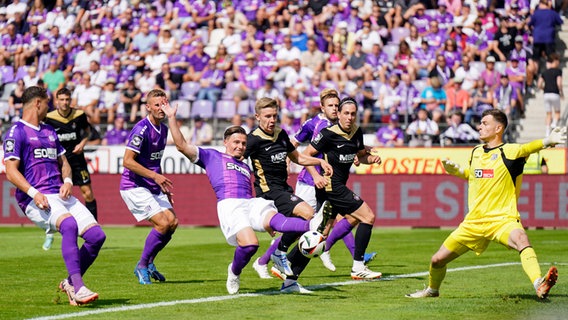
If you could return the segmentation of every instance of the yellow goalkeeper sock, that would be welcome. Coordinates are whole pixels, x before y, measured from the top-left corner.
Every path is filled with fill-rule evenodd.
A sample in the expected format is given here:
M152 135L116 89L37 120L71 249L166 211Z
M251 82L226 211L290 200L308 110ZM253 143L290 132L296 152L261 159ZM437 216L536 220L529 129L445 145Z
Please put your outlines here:
M527 247L520 252L520 257L523 269L530 279L533 284L536 279L540 278L542 275L541 271L535 251L532 247Z
M431 265L430 264L429 275L429 288L436 290L440 290L439 289L444 278L445 278L447 267L445 266L441 268L435 268Z

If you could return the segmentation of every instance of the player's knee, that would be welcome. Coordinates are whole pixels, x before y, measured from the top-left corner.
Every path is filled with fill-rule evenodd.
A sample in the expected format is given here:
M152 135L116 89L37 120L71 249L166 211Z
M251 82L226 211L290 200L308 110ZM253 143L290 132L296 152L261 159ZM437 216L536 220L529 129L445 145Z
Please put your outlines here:
M174 233L178 226L179 222L178 218L176 217L173 218L175 219L172 219L169 225L169 231L170 233Z
M74 217L72 216L68 216L62 220L59 226L59 232L63 235L73 235L76 237L78 234L78 226L76 221Z

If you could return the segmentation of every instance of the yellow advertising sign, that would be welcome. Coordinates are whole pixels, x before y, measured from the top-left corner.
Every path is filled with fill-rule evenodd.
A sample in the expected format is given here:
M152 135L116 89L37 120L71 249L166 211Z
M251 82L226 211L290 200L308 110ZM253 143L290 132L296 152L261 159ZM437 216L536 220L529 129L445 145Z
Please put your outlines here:
M447 158L465 167L468 163L473 147L457 148L373 148L372 153L381 156L382 164L364 165L362 164L354 169L357 174L445 174L441 160ZM547 163L549 170L549 174L566 174L566 148L543 149L541 152Z

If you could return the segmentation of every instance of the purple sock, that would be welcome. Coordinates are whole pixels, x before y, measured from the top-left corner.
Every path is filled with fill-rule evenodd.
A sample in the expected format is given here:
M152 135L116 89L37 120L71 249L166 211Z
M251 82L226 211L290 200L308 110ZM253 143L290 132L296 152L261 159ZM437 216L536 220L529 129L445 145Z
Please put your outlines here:
M62 254L69 276L69 278L75 289L77 292L84 284L81 275L80 256L77 242L78 232L77 224L75 218L71 217L67 217L60 223L59 230L62 236L61 248Z
M341 239L347 235L353 228L350 223L345 219L343 219L338 222L335 225L326 240L326 251L329 251L334 244Z
M157 247L156 246L155 251L152 252L150 257L148 261L148 263L153 263L154 260L157 255L162 249L166 247L166 246L172 238L173 232L169 231L165 235L164 233L161 244Z
M232 265L232 272L236 275L240 275L243 269L249 262L252 257L258 249L259 245L249 245L247 246L238 246L235 251L233 260Z
M143 268L147 268L149 261L150 257L155 256L160 249L163 248L162 243L163 245L164 235L159 232L153 228L147 236L144 248L139 262L137 267Z
M80 259L81 275L84 275L88 269L96 259L100 250L106 239L106 235L98 224L85 231L82 237L85 240L83 245L79 251Z
M278 238L274 240L274 241L264 254L259 258L259 264L264 265L268 264L268 263L270 260L271 255L273 254L278 247L279 244L282 237L278 237Z
M287 217L280 213L276 213L270 221L270 227L275 231L284 233L289 232L304 232L309 231L309 221L303 220L305 219L297 218Z
M343 241L350 253L352 257L353 257L355 250L355 240L352 232L348 232L343 238Z

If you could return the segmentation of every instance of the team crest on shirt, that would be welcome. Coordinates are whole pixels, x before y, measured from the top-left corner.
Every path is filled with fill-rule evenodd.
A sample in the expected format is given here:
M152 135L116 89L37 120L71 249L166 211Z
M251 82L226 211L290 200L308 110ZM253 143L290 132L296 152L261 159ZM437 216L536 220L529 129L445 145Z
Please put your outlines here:
M291 195L290 199L292 202L296 202L298 199L299 198L295 195Z
M358 195L353 193L353 196L354 200L358 201L362 200L361 199Z
M492 154L491 158L489 159L493 161L494 161L498 159L498 154Z
M49 136L49 138L48 139L53 142L54 141L56 140L54 136Z
M14 139L7 139L5 142L5 150L7 153L12 152L13 152L15 147L15 143Z
M134 135L132 139L131 144L136 147L140 147L141 144L143 139L142 136L138 135Z

